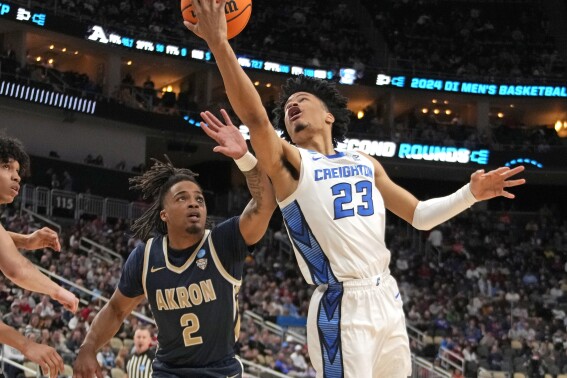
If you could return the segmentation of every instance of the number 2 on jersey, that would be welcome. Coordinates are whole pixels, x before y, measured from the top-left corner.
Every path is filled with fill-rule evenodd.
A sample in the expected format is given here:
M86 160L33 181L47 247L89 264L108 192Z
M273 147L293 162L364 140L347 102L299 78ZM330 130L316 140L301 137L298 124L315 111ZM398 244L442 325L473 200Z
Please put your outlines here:
M204 340L199 336L196 337L192 335L200 329L200 325L198 317L193 313L188 313L181 316L180 320L181 326L185 328L183 328L183 335L184 343L186 347L202 344Z
M340 183L333 186L331 188L333 196L337 196L334 201L335 220L348 217L351 217L355 215L355 207L356 209L356 213L361 216L369 216L374 214L372 195L372 182L364 180L366 181L360 181L353 185L346 183ZM356 203L362 203L359 205L352 205L353 200ZM361 199L359 201L356 195L360 194ZM353 187L354 185L354 192L356 197L353 198Z

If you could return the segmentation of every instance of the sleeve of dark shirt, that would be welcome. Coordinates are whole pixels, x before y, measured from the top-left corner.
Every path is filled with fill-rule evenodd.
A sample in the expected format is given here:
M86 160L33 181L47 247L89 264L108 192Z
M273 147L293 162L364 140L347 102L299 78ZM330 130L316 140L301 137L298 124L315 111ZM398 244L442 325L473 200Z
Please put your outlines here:
M142 283L142 276L145 246L145 244L136 247L130 254L123 267L119 283L118 288L123 295L130 298L134 298L144 294L144 291Z
M225 269L229 274L237 279L241 279L242 275L244 260L249 253L254 250L254 246L247 246L240 232L239 223L239 217L233 217L221 223L214 228L212 232L212 240L219 258Z

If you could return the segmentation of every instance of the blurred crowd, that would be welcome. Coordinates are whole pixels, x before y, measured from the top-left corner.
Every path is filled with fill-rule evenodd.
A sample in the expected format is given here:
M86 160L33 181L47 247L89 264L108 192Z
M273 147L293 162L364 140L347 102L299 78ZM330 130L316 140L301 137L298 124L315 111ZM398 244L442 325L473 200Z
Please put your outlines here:
M362 0L374 16L375 25L382 33L386 40L394 60L400 68L449 74L471 79L504 78L512 80L532 78L558 79L565 76L565 63L560 59L551 30L548 10L543 2L536 0L509 1L503 2L467 1L465 7L461 1L441 0L416 1L402 0L384 0L380 1Z
M419 232L398 220L391 221L387 229L387 243L392 253L391 271L398 281L404 299L408 325L422 336L411 338L413 352L439 365L447 349L466 362L464 373L466 377L475 377L480 366L489 370L525 372L531 377L567 373L567 219L555 207L543 205L537 213L486 210L481 204L429 232ZM61 233L62 253L54 253L50 250L27 252L34 263L71 282L62 282L82 299L82 306L76 314L66 312L48 298L18 289L0 276L0 311L3 321L30 337L55 347L70 366L96 312L104 303L101 297L109 298L116 287L121 271L121 261L101 259L95 247L87 251L79 246L80 237L86 237L117 252L124 257L141 241L131 237L126 223L119 220L109 224L95 218L81 220ZM300 275L281 224L276 220L256 251L246 260L243 284L239 297L241 311L251 311L266 321L278 324L281 318L305 320L312 288L306 285ZM305 344L283 334L271 331L249 318L244 318L236 350L245 359L298 378L314 376ZM130 341L130 347L107 345L101 353L100 363L109 371L113 368L123 368L123 362L134 349ZM28 233L39 227L30 217L20 215L8 206L0 217L7 230ZM123 341L132 340L136 327L147 323L130 315L117 336ZM16 360L24 357L13 349L4 347L4 354ZM151 312L145 301L135 311L151 318ZM88 294L69 283L90 290Z
M362 0L363 9L374 18L376 28L382 35L388 47L388 55L398 68L449 74L470 78L545 78L556 79L565 76L565 65L556 48L549 15L552 11L539 0L521 0L501 2L469 1L462 7L462 2L453 0L414 1L406 0ZM283 57L293 63L333 69L349 66L363 71L378 52L360 30L360 22L348 2L341 0L308 0L297 4L256 2L253 6L253 21L234 41L237 50L250 51L263 57ZM203 43L183 26L178 2L171 0L89 0L80 2L73 0L32 1L35 5L74 15L78 19L95 21L119 31L128 31L147 38L198 44Z
M446 0L422 1L384 0L362 2L370 14L375 16L376 28L381 32L398 67L454 75L463 78L483 80L535 78L557 79L565 76L565 65L556 50L546 9L537 0L528 0L494 3L480 1L466 3L471 6L462 7L460 1ZM353 67L362 72L372 59L374 51L359 29L359 22L344 0L311 0L296 4L270 4L263 2L254 3L254 20L234 41L236 50L251 51L260 58L277 57L309 66L336 69L343 66ZM553 129L548 126L526 125L512 119L491 119L490 129L480 130L474 125L463 124L455 113L445 118L443 114L420 114L420 110L413 109L397 117L393 124L385 120L378 105L372 105L361 120L352 115L354 133L398 141L400 137L409 138L409 142L455 144L466 148L487 147L498 150L504 148L515 150L534 148L539 152L546 152L561 143ZM156 38L196 39L181 23L178 3L171 0L124 0L117 2L98 0L79 2L72 0L52 0L45 2L37 2L37 6L77 15L80 20L89 19L142 35L150 35ZM186 92L176 93L159 90L150 76L136 77L126 72L110 100L131 108L165 114L198 118L199 110L213 108L220 104L196 104ZM74 71L59 71L53 66L38 64L30 56L27 62L16 62L12 46L4 46L1 68L3 73L33 80L35 84L59 91L86 96L101 96L102 88L83 73ZM266 100L266 109L273 109L273 100Z

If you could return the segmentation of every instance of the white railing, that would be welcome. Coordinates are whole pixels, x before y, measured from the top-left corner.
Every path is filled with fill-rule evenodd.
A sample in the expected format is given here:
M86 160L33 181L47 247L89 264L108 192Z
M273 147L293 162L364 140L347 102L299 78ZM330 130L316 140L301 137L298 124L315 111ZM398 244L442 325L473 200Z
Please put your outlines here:
M45 223L49 226L56 231L57 231L58 235L61 235L62 228L59 224L48 218L40 215L27 208L22 208L21 211L26 213L34 218L36 218Z
M451 378L451 373L450 373L442 368L434 365L430 362L420 357L418 357L412 354L412 373L411 378Z
M481 367L480 367L478 371L478 378L511 378L512 376L509 372L499 371L493 371L487 370Z
M459 369L464 373L465 365L465 361L463 357L446 348L440 348L439 357L440 357L442 366L446 369L449 365L453 368Z
M427 343L425 340L427 335L423 332L416 328L410 324L406 324L407 332L408 332L408 336L410 340L415 340L419 347L424 347Z
M65 212L60 216L72 217L78 219L84 215L88 215L100 217L104 222L109 218L120 218L129 221L135 220L147 210L149 205L138 202L129 202L121 199L109 198L83 193L78 193L56 189L51 190L41 186L35 187L29 184L25 184L22 189L21 204L21 209L27 209L37 214L42 214L48 217L55 215L59 212Z
M275 371L267 367L253 363L253 362L241 358L241 361L244 366L244 372L243 378L286 378L289 376Z
M77 213L77 218L79 218L83 215L92 215L101 217L104 212L104 197L88 194L79 194L78 197Z
M102 219L114 218L118 218L127 219L130 215L130 204L128 201L115 199L111 198L105 198L104 202Z
M23 371L24 372L26 377L30 376L29 374L36 377L40 377L40 375L39 368L35 369L35 370L21 364L17 362L7 358L3 356L3 349L4 348L0 347L0 372L4 372L4 368L5 364L7 364L15 367ZM1 373L0 376L2 376Z
M123 261L123 257L118 253L92 240L85 237L81 237L79 241L79 249L88 253L92 253L94 254L103 260L112 264L117 258L122 266Z
M274 333L283 337L287 336L291 336L296 343L306 344L306 336L296 332L289 330L287 330L280 326L272 322L264 320L261 316L251 311L247 310L243 314L243 319L252 319L254 323L263 329L265 328Z
M36 266L40 271L49 276L57 280L75 288L76 289L81 291L91 296L101 300L108 303L110 299L103 296L100 293L94 292L82 286L75 284L75 283L47 270L40 266ZM132 311L132 314L141 320L148 323L155 324L154 320L136 311Z

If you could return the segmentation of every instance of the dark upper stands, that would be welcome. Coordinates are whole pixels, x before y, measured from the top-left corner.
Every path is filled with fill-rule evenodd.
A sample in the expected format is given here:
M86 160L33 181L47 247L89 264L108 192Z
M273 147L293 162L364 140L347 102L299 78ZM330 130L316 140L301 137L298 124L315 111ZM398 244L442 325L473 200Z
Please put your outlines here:
M565 66L558 53L556 43L550 32L550 24L541 1L532 0L484 1L437 0L429 1L387 0L361 0L374 16L376 27L381 31L388 43L390 51L399 68L423 72L435 72L446 75L451 74L461 77L481 79L505 78L511 80L525 80L546 78L557 79L565 76Z

